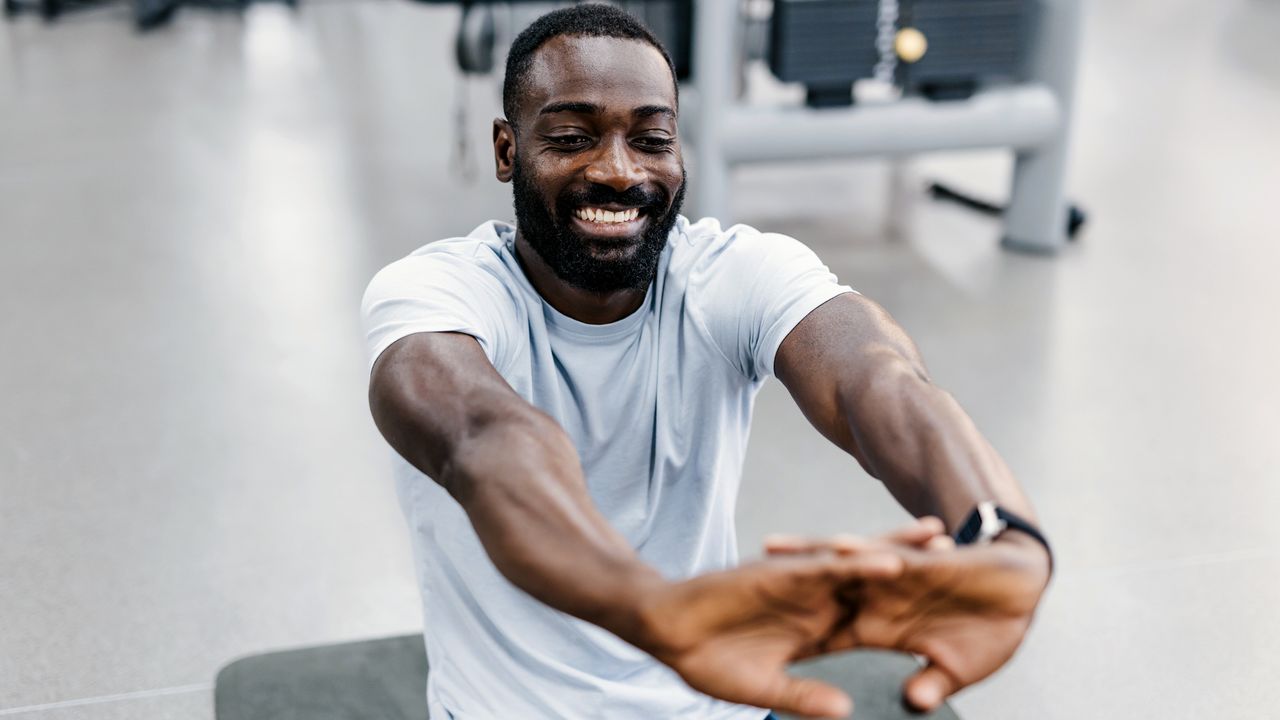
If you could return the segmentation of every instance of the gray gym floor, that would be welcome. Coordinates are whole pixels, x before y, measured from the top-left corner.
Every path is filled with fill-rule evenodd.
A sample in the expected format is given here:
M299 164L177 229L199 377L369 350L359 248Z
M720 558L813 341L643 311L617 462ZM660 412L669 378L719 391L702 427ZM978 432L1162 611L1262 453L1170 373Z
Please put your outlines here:
M367 0L305 3L300 13L263 5L244 16L183 11L170 28L139 37L121 10L89 11L47 27L30 16L0 24L0 696L0 713L38 720L211 718L211 682L219 667L247 653L407 633L421 625L407 544L388 478L387 454L367 415L357 302L374 270L419 245L510 214L508 189L489 179L488 122L498 106L492 82L475 83L469 130L474 183L451 165L454 9ZM1280 4L1272 0L1090 2L1071 190L1094 218L1082 242L1050 260L1002 253L997 223L923 198L921 182L934 177L999 198L1010 169L1006 153L924 157L904 166L896 194L884 162L746 168L736 176L736 220L795 235L812 245L843 278L887 306L918 340L937 380L959 398L1020 475L1058 548L1059 573L1028 642L1006 670L956 700L965 719L1258 718L1280 714L1280 523L1280 322L1280 212L1280 50ZM776 384L761 394L739 518L743 551L753 554L765 532L880 531L905 517L878 486L810 430Z

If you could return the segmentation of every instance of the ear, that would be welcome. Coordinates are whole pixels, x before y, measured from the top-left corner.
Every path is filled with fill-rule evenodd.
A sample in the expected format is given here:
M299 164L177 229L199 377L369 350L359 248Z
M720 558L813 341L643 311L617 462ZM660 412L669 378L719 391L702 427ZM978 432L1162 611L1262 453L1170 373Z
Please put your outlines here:
M514 129L509 122L501 118L496 118L493 122L493 138L495 161L495 176L501 182L506 183L511 181L516 160L516 141Z

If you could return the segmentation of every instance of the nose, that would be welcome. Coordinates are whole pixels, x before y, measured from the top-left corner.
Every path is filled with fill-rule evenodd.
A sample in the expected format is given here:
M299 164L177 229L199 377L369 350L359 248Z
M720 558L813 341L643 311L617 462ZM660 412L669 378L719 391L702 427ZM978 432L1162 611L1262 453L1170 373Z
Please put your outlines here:
M599 144L585 171L585 178L588 182L608 186L619 193L643 183L645 178L643 170L632 158L630 147L624 138L616 138Z

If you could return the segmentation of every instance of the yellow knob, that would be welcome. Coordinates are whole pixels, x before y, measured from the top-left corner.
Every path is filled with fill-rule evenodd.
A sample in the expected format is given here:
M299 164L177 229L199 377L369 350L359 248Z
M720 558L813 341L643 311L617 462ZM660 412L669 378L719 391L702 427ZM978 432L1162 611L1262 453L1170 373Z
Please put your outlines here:
M894 46L896 53L900 59L907 63L914 63L918 61L926 54L928 47L928 41L924 34L914 27L906 27L898 31L895 38Z

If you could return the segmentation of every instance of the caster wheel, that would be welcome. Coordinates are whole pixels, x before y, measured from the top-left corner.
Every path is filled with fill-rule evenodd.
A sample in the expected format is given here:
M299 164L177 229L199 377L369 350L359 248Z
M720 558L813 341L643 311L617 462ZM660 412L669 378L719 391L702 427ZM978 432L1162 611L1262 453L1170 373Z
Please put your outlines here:
M1086 223L1088 218L1084 210L1073 204L1069 206L1067 226L1067 237L1069 241L1075 241L1079 232Z

